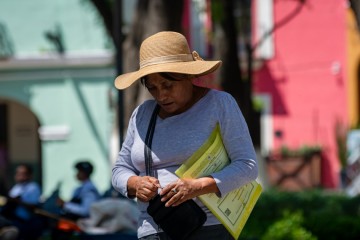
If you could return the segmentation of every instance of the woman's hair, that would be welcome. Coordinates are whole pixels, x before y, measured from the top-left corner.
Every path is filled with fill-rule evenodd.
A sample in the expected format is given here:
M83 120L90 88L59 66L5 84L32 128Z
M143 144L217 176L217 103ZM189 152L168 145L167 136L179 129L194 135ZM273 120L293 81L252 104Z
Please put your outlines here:
M194 78L197 76L195 75L185 74L177 73L163 72L159 72L159 75L164 78L170 81L180 81L184 79L189 79ZM143 86L146 86L146 77L148 76L143 76L145 77L140 78L140 81Z

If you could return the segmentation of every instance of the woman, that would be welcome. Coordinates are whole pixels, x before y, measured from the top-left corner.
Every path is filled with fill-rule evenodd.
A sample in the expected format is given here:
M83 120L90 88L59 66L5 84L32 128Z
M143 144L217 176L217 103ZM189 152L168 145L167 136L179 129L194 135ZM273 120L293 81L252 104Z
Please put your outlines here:
M115 189L129 198L137 198L141 215L139 220L138 239L169 239L158 227L147 213L148 202L159 192L167 207L176 206L190 199L194 199L198 205L202 207L207 215L207 220L202 228L193 233L190 239L231 239L231 237L216 218L196 197L208 193L215 193L221 196L257 178L257 166L255 153L246 123L237 104L231 95L224 92L197 86L192 82L195 78L208 74L216 70L221 65L221 61L203 61L196 52L191 53L187 42L184 36L175 32L160 32L144 40L140 49L140 70L118 76L114 82L117 89L126 89L139 78L155 99L146 101L135 109L131 117L126 137L113 170L112 182ZM196 179L179 179L174 173L182 163L186 160L207 140L218 122L224 144L232 163L222 170L209 176ZM152 113L156 105L160 106L155 127L151 148L153 165L157 177L145 176L144 143Z

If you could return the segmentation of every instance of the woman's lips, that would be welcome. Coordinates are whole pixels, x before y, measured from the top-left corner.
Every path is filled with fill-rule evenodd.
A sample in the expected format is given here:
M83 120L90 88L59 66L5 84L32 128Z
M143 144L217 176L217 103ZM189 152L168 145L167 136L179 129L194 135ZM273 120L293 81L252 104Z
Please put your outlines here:
M160 103L161 106L168 106L172 104L172 102L168 102L170 103Z
M166 103L160 104L160 106L167 109L171 107L172 107L173 103L172 102L170 103Z

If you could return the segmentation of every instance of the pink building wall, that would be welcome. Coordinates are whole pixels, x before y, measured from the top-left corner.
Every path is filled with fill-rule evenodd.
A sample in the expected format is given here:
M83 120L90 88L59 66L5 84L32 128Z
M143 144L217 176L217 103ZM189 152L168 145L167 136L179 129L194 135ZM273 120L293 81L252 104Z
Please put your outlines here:
M254 73L254 88L257 93L268 93L272 95L273 139L273 149L277 149L283 145L293 148L318 144L322 146L324 151L324 159L322 163L322 183L324 187L333 188L337 187L339 183L339 163L335 135L335 125L338 120L346 124L348 120L346 91L347 87L346 64L346 1L312 0L306 0L299 13L289 21L275 30L273 37L273 42L275 50L275 54L273 59L265 61L261 68ZM279 23L298 7L301 1L294 1L274 0L274 24ZM282 138L275 138L275 130L283 133Z

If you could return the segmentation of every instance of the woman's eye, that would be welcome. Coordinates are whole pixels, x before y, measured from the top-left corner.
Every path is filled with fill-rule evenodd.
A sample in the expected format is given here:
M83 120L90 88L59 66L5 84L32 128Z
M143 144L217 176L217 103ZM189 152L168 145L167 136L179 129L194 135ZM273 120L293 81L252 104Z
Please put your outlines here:
M165 88L171 88L173 84L171 83L173 82L166 82L164 85Z
M148 90L154 89L154 87L152 86L145 85Z

